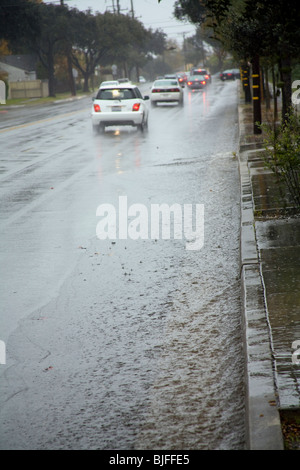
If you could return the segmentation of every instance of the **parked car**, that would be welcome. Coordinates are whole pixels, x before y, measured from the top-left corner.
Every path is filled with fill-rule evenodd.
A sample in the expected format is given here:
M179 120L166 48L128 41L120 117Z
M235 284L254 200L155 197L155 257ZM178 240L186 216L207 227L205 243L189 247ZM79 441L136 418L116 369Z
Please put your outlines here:
M146 102L149 98L149 96L143 96L137 86L130 84L120 84L117 87L113 86L100 87L96 96L93 102L91 117L94 131L104 131L106 126L135 126L141 129L142 131L147 127L148 121L149 108Z
M142 76L139 76L139 83L146 83L146 79Z
M120 78L119 77L118 82L122 84L125 83L127 84L130 83L132 82L127 78Z
M222 81L229 80L235 80L236 77L235 74L232 69L229 69L222 72L221 72L219 76Z
M182 107L184 103L184 92L176 77L175 79L166 79L156 80L153 84L151 89L151 93L150 97L152 106L156 106L159 103L163 103L178 102Z
M193 75L189 77L187 83L188 88L193 90L196 89L204 89L207 85L207 80L206 80L204 75Z
M210 72L206 69L202 68L193 68L191 71L191 76L201 75L204 76L207 83L211 83L212 80Z
M236 68L234 68L233 70L232 68L233 74L234 72L235 77L239 79L240 77L240 69Z
M163 77L166 79L177 79L177 75L175 74L167 74Z
M120 83L116 80L112 80L110 81L103 81L100 85L100 87L111 86L118 86L119 84Z

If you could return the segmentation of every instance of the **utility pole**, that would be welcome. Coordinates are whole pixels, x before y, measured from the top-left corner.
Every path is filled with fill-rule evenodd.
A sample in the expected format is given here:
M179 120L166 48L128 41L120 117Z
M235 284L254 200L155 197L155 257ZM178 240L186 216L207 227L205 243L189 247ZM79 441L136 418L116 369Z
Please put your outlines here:
M113 13L116 14L120 15L122 10L121 11L120 0L116 0L116 4L115 5L115 0L112 0L112 5L109 6L113 8Z
M135 15L134 16L134 11L133 0L131 0L131 15L133 19Z
M184 71L186 71L186 46L185 37L186 33L184 32L182 33L183 39L183 48L184 64Z
M114 15L116 13L115 4L114 0L112 0L112 6Z

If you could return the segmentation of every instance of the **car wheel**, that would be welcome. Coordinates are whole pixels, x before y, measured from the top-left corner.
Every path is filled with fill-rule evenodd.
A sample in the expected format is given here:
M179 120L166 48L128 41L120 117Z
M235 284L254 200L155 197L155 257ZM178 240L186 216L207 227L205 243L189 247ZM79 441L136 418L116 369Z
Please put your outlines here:
M182 107L184 106L184 99L182 98L179 102L179 106Z
M157 106L157 102L153 101L151 101L151 105L152 107L156 107Z
M141 124L138 125L138 129L142 132L145 132L143 131L147 130L148 126L148 122L143 120Z
M93 130L94 134L100 134L104 133L105 127L103 124L98 124L100 125L93 125Z

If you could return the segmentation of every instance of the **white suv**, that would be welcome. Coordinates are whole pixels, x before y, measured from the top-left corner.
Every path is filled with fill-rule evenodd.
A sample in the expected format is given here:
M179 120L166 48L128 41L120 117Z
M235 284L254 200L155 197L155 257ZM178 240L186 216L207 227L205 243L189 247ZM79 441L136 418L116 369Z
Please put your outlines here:
M142 131L147 127L149 110L147 103L145 101L149 100L149 96L143 96L137 86L128 83L126 84L120 84L116 86L104 86L99 89L96 97L93 101L92 112L92 123L94 131L104 131L106 126L135 126L141 129Z

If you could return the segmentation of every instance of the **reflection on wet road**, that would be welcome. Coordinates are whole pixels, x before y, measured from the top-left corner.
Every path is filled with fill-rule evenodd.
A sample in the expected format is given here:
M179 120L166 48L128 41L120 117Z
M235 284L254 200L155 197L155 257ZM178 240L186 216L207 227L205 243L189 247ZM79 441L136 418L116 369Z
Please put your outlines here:
M51 108L49 116L36 115L34 123L11 117L8 128L2 115L0 124L1 154L1 263L2 269L0 337L7 345L7 365L1 366L1 416L0 449L242 449L244 445L244 398L239 269L239 182L237 162L233 155L237 146L236 84L216 82L206 92L192 93L185 89L185 106L160 106L150 111L149 130L145 133L129 128L106 130L104 135L93 136L89 113L90 101L59 106L56 116ZM198 251L185 250L185 239L134 239L99 240L96 236L97 206L107 203L117 208L120 196L126 196L129 204L141 204L149 209L152 204L204 204L204 247Z

